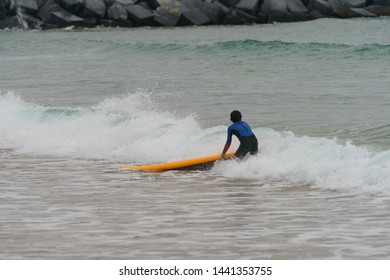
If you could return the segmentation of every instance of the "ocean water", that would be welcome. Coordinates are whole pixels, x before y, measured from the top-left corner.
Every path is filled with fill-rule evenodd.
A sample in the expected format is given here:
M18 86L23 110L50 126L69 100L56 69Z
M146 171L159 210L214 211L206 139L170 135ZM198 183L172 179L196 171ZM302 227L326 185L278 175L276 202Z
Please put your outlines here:
M390 17L371 19L324 19L308 22L245 26L222 26L174 28L101 29L36 31L0 30L0 259L388 259L390 255L390 77ZM147 173L118 169L122 164L147 164L221 153L225 141L230 111L239 109L258 137L260 153L242 162L228 161L218 163L210 170Z

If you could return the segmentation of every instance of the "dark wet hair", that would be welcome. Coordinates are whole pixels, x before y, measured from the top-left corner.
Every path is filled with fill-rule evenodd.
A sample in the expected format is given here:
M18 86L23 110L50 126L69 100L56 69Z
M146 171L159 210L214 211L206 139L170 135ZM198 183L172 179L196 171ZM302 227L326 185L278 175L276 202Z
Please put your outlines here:
M230 120L235 123L236 122L241 121L242 117L241 113L237 110L235 110L231 112L230 116Z

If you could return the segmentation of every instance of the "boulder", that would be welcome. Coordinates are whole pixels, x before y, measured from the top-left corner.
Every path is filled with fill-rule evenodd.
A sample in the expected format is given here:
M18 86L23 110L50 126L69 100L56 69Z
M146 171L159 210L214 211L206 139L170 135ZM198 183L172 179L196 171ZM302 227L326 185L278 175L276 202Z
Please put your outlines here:
M328 0L329 3L333 14L340 17L345 18L352 17L356 16L356 13L350 10L350 8L358 8L365 7L366 5L366 0Z
M23 17L23 22L27 24L27 28L32 29L41 29L41 26L43 22L39 19L33 16L24 14Z
M133 5L138 1L136 0L114 0L114 4L117 3L118 3L124 6Z
M203 3L203 1L201 0L180 0L180 2L183 6L184 5L189 8L196 8L200 9L202 7Z
M52 12L61 11L66 11L56 3L55 0L48 0L41 8L38 14L39 18L43 20L46 23L50 23L51 18L51 14Z
M81 12L80 15L81 17L86 18L102 18L105 16L106 8L104 0L84 0L84 7Z
M365 8L366 10L378 16L390 16L390 7L375 5L370 5Z
M167 11L171 13L179 13L183 11L181 2L177 0L157 0L158 4L159 2L160 7L164 8Z
M137 5L131 5L126 7L128 14L129 19L133 22L135 26L143 26L152 25L153 23L154 16L151 12L140 5L136 4Z
M56 11L51 13L51 23L55 24L59 27L64 28L62 27L73 26L81 26L85 23L84 19L79 17L64 10L62 11Z
M213 3L215 5L219 6L223 14L226 15L230 12L231 8L230 8L223 4L218 1L210 0L212 4Z
M259 6L260 0L240 0L238 4L235 6L236 8L253 15L257 15L259 10Z
M205 1L201 7L198 8L212 21L212 22L216 24L220 23L221 19L224 15L222 8L222 5L219 5L215 2L209 2ZM225 15L227 14L229 10L228 9Z
M154 20L157 25L164 26L175 26L179 23L181 16L183 12L188 10L187 8L178 1L176 0L157 0L160 6L161 7L158 7L154 13Z
M82 10L84 7L84 1L82 0L61 0L61 6L65 8L65 9L71 13L78 14L80 14Z
M319 10L313 9L311 10L310 10L309 14L308 19L313 20L325 17L325 15L318 11Z
M160 5L157 0L146 0L146 4L147 2L149 6L152 10L156 10Z
M4 19L5 19L7 13L6 8L5 2L1 1L0 2L0 21Z
M291 15L288 10L286 2L283 0L264 0L260 7L260 11L263 16L266 17L268 22L279 21L285 21L290 18L291 18Z
M95 17L87 17L85 18L84 19L84 26L88 28L93 28L97 26L98 22L99 19Z
M235 7L238 3L241 0L219 0L219 2L228 7Z
M104 0L105 5L107 6L111 6L117 1L115 0Z
M125 28L131 27L133 26L132 22L128 20L124 21L120 21L109 19L101 19L100 21L99 19L99 24L104 26L107 27L127 27Z
M308 9L305 6L301 1L302 0L283 0L286 2L288 11L292 12L291 13L299 15L300 14L308 13Z
M339 0L339 2L343 5L350 7L358 8L359 7L365 7L367 3L365 2L368 0Z
M22 8L28 12L28 13L35 14L38 12L39 8L37 0L16 0L15 3L16 7Z
M307 8L303 4L300 0L264 0L260 8L260 14L264 17L268 19L268 22L283 22L300 21L310 19L311 17Z
M164 26L176 26L178 23L180 19L181 14L178 10L177 12L170 11L163 7L158 7L155 12L154 15L154 20L157 25Z
M355 13L356 13L357 18L358 17L373 17L377 16L375 14L370 12L364 8L350 8L351 11Z
M390 0L373 0L372 3L372 5L376 5L390 7Z
M18 28L20 25L16 15L11 17L6 17L2 20L0 20L0 29L11 28Z
M342 18L350 18L357 17L370 16L374 16L374 14L370 12L369 12L363 8L357 8L343 7L339 9L337 14Z
M211 23L211 21L202 11L197 8L189 8L189 9L183 12L180 20L178 24L182 26L189 25L206 25Z
M330 4L325 0L314 0L310 3L309 8L312 9L316 10L319 12L324 15L329 14L331 11Z
M128 14L126 9L123 5L116 2L107 10L107 16L110 20L111 19L118 21L126 21L128 18Z
M248 24L255 23L259 20L256 17L238 9L231 9L230 11L224 19L223 23L226 24L231 25L235 25Z

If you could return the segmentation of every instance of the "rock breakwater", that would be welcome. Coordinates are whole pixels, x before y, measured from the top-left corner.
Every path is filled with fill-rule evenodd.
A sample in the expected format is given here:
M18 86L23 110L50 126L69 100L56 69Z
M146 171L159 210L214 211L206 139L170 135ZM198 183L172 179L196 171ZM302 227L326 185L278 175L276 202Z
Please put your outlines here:
M114 27L167 26L209 25L215 24L228 25L234 25L258 23L286 22L312 20L324 17L342 18L390 16L390 0L0 0L0 29L9 28L39 29L62 28L70 26L81 27L94 27L99 25Z

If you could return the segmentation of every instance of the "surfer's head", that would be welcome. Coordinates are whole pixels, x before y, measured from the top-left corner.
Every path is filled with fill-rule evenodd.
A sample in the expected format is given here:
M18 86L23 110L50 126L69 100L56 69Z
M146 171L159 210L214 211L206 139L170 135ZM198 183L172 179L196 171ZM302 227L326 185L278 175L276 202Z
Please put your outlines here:
M237 110L235 110L231 112L230 116L230 120L234 123L240 121L241 121L242 117L241 113Z

